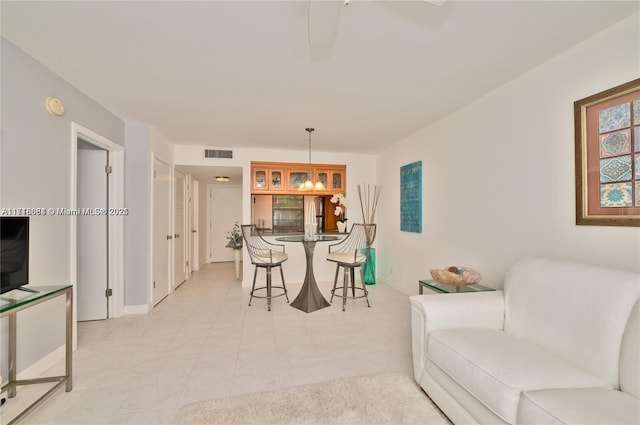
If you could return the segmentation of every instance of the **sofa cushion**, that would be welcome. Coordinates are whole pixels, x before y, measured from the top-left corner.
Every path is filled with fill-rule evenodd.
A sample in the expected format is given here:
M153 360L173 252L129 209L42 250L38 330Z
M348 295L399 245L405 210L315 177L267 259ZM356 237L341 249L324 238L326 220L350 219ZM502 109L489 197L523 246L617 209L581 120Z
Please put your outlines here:
M622 336L631 311L640 295L640 276L636 273L564 261L530 258L518 262L511 267L504 280L505 303L505 331L555 352L597 375L617 389L619 385L619 360Z
M427 355L433 362L498 416L508 423L515 423L519 399L522 391L550 388L591 387L612 388L605 381L552 352L522 339L516 338L500 330L465 328L467 329L441 329L430 333L427 342Z
M625 393L616 390L598 389L549 389L551 390L528 391L523 394L518 410L517 419L517 424L640 424L640 403L638 399Z

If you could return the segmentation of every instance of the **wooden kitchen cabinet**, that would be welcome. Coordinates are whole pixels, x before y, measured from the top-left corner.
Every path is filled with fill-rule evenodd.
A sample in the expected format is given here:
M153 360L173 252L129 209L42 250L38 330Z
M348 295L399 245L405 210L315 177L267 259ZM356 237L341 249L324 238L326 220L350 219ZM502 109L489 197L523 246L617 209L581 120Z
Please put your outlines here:
M331 172L329 169L315 169L314 172L314 181L321 181L325 188L325 189L329 189L330 187L328 183L330 182Z
M282 190L285 186L284 187L285 175L283 169L273 169L273 168L269 170L269 190Z
M346 169L337 169L331 171L330 189L332 193L344 193L346 188L345 181L346 173ZM329 188L329 186L326 187Z
M257 168L252 168L252 191L266 191L269 189L268 184L268 173L269 173L267 168L259 168L255 167Z
M283 163L251 162L252 182L252 193L289 194L298 193L300 184L307 179L309 171L309 165L304 163ZM345 193L346 187L346 165L336 164L312 164L311 172L315 182L319 179L325 185L325 190L319 191L314 190L309 192L314 194L325 195L339 193Z
M338 193L344 193L346 187L345 184L345 176L346 166L335 166L335 168L331 168L315 169L315 179L321 181L325 187L325 191L322 193L329 193L333 194Z
M265 166L252 166L252 192L259 193L275 191L283 191L285 187L284 179L285 179L284 169Z
M308 174L309 170L308 166L304 167L289 165L285 170L287 178L287 182L286 190L292 192L296 192L301 184L307 179Z

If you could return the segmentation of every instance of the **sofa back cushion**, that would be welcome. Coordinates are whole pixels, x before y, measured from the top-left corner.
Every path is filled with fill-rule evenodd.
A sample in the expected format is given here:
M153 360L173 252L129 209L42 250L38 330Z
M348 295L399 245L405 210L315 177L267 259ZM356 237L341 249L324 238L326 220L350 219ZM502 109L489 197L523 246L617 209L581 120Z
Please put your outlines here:
M622 344L620 359L620 387L621 391L628 393L640 399L640 302L637 302L632 312L624 333Z
M615 388L619 388L619 365L623 333L632 310L640 295L640 275L636 273L564 261L528 258L513 265L505 277L504 287L505 297L505 331L535 343L561 355L600 377Z

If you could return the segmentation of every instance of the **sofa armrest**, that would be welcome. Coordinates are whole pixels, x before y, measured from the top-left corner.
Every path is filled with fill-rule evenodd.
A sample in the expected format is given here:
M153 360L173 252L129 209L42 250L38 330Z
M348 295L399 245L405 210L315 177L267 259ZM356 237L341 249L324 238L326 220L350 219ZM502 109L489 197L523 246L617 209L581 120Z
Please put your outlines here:
M419 382L424 372L424 365L426 349L427 334L437 329L452 328L479 328L504 329L504 294L502 290L494 291L467 293L421 295L411 296L412 346L415 379Z
M480 328L503 329L504 321L504 294L502 290L495 291L443 294L434 294L411 296L410 298L412 309L417 309L426 321L425 334L441 328L466 328L471 327Z

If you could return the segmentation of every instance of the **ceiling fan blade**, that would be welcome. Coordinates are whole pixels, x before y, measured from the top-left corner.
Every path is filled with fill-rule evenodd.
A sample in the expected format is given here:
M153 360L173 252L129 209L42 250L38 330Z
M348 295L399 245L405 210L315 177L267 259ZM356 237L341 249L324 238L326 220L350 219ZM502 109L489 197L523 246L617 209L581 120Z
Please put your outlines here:
M326 60L330 57L332 52L339 21L341 10L344 6L340 1L308 1L308 35L311 57L312 61Z

